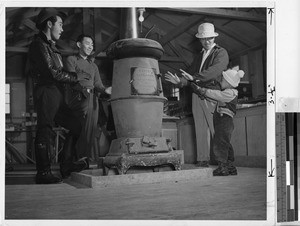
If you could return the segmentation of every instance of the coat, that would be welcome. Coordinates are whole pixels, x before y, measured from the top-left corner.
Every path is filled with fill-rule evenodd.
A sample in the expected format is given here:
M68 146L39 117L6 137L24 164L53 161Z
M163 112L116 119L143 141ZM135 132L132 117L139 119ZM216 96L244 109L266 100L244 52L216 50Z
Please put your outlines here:
M56 45L47 39L46 35L41 32L33 38L34 39L29 48L28 56L30 68L30 73L35 81L36 85L54 85L58 83L73 83L77 82L77 74L73 72L68 72L63 69L63 66L61 54L55 46Z
M188 70L189 73L193 76L194 80L199 86L207 88L214 88L220 83L222 75L222 71L226 70L228 66L229 61L229 57L227 51L223 48L218 45L215 45L206 59L202 67L202 68L201 72L199 72L202 60L203 55L203 51L202 51L198 54L197 54ZM183 85L187 85L187 81L182 80L183 84Z

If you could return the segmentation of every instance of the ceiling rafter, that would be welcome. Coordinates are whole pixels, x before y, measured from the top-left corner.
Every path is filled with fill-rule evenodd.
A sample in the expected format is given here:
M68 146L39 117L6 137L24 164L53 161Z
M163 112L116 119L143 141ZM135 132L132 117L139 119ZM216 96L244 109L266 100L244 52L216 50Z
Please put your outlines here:
M96 52L95 50L95 56L98 57L104 57L102 56L107 54L102 51L106 50L109 47L112 42L116 40L119 35L119 31L117 29L114 34L110 36L111 37L102 44L100 44L100 46L97 50Z
M155 16L156 16L163 20L164 20L171 24L175 26L177 26L181 23L177 21L179 20L177 19L176 19L171 16L170 15L157 12L156 11ZM193 36L195 35L195 32L190 29L188 30L187 30L184 32L190 35ZM203 19L202 20L205 20L206 16L205 16L201 18ZM198 20L200 21L202 19Z
M93 34L93 27L94 23L92 23L91 18L91 13L90 9L84 8L83 9L82 15L83 21L82 20L83 24L83 33L88 34Z
M166 72L169 71L173 72L178 70L177 68L173 67L169 66L171 65L166 64L163 62L159 61L159 66L161 73L162 71ZM166 81L164 79L164 76L161 77L163 77L162 81Z
M231 57L233 59L237 57L239 57L246 54L251 51L254 51L260 49L264 49L266 48L266 44L264 41L264 43L251 47L236 53L232 54Z
M29 49L28 47L22 47L10 46L6 46L6 52L24 53L27 53ZM77 50L69 49L64 49L59 51L63 54L61 55L70 55L77 54L78 51Z
M163 9L173 11L189 13L196 14L207 15L212 17L216 17L229 18L239 20L247 20L253 21L266 22L266 16L260 14L242 11L226 9L212 8L161 8Z
M266 33L266 26L260 23L254 22L249 21L249 23L258 29L265 33Z
M236 33L233 34L230 30L230 32L228 32L224 29L219 27L220 26L215 25L215 26L219 32L220 32L231 38L240 43L248 47L249 47L253 46L245 41L243 41L244 39L245 38L240 35Z
M34 31L38 31L36 27L34 22L30 19L25 19L23 22L24 25Z
M99 8L95 8L94 11L94 41L95 47L94 51L97 52L101 52L100 47L103 42L103 38L102 35L103 31L101 19L99 22L99 18L101 17L101 10ZM97 24L96 22L97 20ZM97 55L96 53L95 55Z
M167 56L163 55L159 61L162 62L177 62L184 63L182 59L177 57Z
M159 28L160 27L155 26L152 31L153 33L157 33L160 36L157 41L163 36L166 35L166 32ZM149 29L151 29L153 25L154 24L150 22L150 18L149 16L149 20L145 20L143 23L143 27L144 26ZM178 43L178 45L179 45L183 48L187 49L188 50L189 48L187 44L185 43ZM154 15L150 16L153 17L157 17Z
M199 19L199 15L192 15L177 26L174 28L160 39L159 42L163 45L164 45L168 42L174 39L183 33L191 27L198 23L202 18L201 16Z
M185 59L182 48L181 48L174 40L170 42L169 45L172 50L173 50L182 61L186 66L187 67L191 66L190 65L190 63Z

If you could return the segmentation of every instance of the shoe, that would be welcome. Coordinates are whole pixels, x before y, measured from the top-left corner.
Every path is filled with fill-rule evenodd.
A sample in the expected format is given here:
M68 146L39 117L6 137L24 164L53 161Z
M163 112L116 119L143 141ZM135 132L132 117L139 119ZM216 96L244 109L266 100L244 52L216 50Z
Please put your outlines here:
M219 164L218 168L213 171L213 176L228 176L229 174L229 172L228 167L226 163L219 163Z
M82 158L77 161L67 165L61 165L60 168L60 172L63 179L70 177L72 172L79 172L81 171L89 168L89 163L87 157L83 157L85 158Z
M86 169L89 169L89 162L87 157L84 157L78 160L79 161L74 162L73 166L74 171L79 172Z
M36 184L53 184L62 183L62 179L53 175L50 170L49 170L42 172L38 172L36 175Z
M60 171L62 179L66 179L70 177L71 173L71 168L62 167L61 165L60 170Z
M197 161L196 166L199 167L209 167L209 162L207 161Z
M228 161L228 170L230 175L237 175L237 170L235 166L233 165L231 161Z

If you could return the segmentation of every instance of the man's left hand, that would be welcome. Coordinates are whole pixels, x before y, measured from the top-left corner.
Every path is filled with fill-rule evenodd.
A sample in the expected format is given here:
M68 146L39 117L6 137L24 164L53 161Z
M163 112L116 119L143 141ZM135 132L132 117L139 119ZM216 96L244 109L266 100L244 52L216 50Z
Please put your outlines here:
M181 72L183 77L189 81L193 81L194 80L193 76L181 69L180 70Z

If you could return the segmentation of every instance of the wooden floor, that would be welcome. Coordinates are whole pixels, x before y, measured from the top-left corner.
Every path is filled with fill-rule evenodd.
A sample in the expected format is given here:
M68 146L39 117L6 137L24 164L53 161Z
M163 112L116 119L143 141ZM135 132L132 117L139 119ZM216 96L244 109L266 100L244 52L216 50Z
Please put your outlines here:
M109 188L94 189L75 184L71 181L65 181L65 183L53 185L19 184L5 185L5 219L86 219L119 220L123 219L168 220L266 220L266 169L260 168L238 168L238 176L216 177L212 177L202 181L194 181L171 183L162 183L124 186Z

